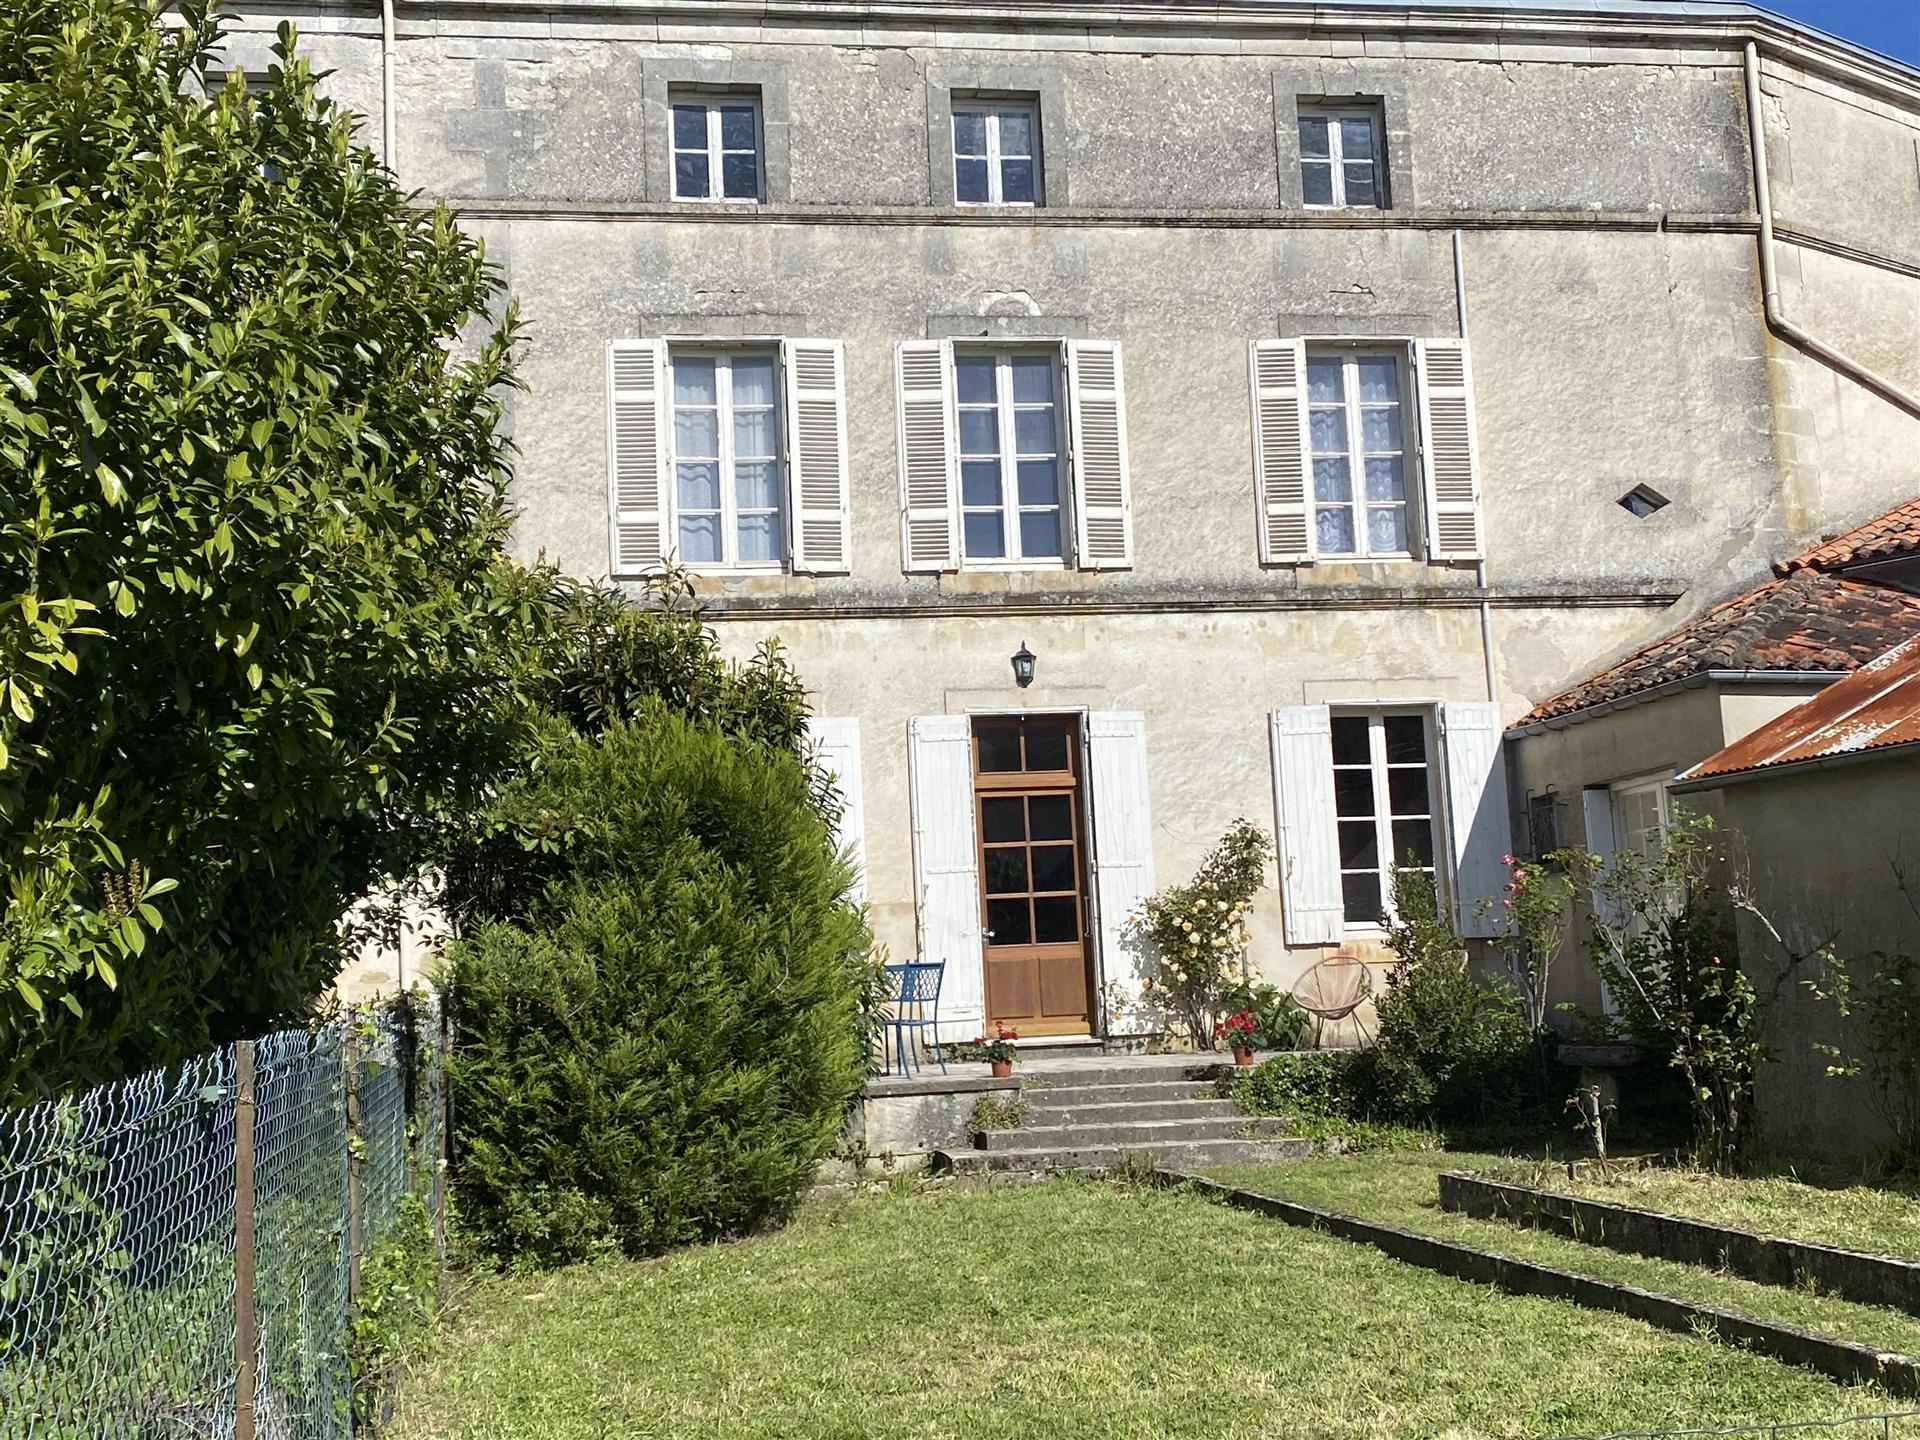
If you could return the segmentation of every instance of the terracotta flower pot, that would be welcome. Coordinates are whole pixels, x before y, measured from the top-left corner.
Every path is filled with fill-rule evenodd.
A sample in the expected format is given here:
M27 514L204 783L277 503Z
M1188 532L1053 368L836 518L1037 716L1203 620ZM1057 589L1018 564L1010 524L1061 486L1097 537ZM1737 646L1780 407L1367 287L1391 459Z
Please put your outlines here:
M1001 1060L997 1059L991 1061L991 1073L994 1078L1009 1078L1012 1074L1013 1064L1012 1060Z
M1239 1066L1251 1066L1254 1062L1254 1051L1248 1047L1235 1046L1232 1051L1235 1064Z

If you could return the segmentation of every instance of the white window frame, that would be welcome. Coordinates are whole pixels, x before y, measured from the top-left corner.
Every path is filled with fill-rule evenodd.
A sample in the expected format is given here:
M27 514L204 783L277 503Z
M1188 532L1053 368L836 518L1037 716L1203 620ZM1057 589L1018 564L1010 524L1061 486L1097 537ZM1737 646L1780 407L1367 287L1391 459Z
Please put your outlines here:
M952 173L955 205L976 208L991 206L1019 208L1039 208L1044 202L1044 178L1040 154L1043 143L1040 109L1036 101L1015 99L999 100L973 98L952 101L949 125L949 150L953 165ZM1028 159L1033 167L1034 192L1032 200L1008 200L1004 198L1003 153L1001 146L1001 117L1011 113L1019 113L1028 118L1032 155L1011 157ZM962 115L978 115L986 121L988 196L987 200L964 200L959 197L959 163L962 158L980 159L976 156L962 157L958 150L957 122Z
M668 114L669 183L675 202L745 205L762 203L766 188L764 126L759 94L751 91L677 91L669 93ZM724 156L749 152L723 148L721 108L750 108L754 125L755 193L751 196L727 196L724 192ZM701 151L679 145L676 110L683 106L702 106L706 113L706 145ZM705 154L708 166L708 191L698 196L680 193L677 158L684 154Z
M1656 847L1663 845L1671 829L1672 815L1671 799L1668 788L1669 776L1666 771L1615 782L1608 787L1613 814L1616 846L1621 850L1631 849L1644 856L1652 853L1642 846L1631 843L1630 836L1635 832L1629 827L1624 806L1629 802L1651 796L1654 803L1655 828L1652 832L1641 828L1637 833L1652 836Z
M1340 879L1343 933L1356 936L1376 936L1384 933L1379 923L1345 918L1345 877L1350 874L1378 874L1384 912L1390 921L1397 919L1388 872L1398 858L1392 842L1392 827L1396 818L1403 822L1421 817L1392 815L1388 780L1390 770L1415 768L1406 763L1390 764L1387 759L1384 722L1389 718L1417 718L1422 722L1426 772L1427 814L1436 899L1444 914L1448 896L1447 833L1440 786L1440 738L1436 715L1431 706L1334 707L1330 710L1330 726L1342 720L1364 719L1368 726L1369 757L1367 767L1372 777L1376 853L1380 861L1377 871L1348 868L1339 850L1339 826L1356 818L1338 816L1336 798L1335 857ZM1334 760L1334 771L1361 768Z
M1403 344L1388 345L1308 341L1305 348L1306 371L1300 378L1307 415L1309 526L1315 556L1330 559L1402 561L1418 558L1417 540L1421 518L1415 502L1420 468L1420 437L1414 393L1410 347ZM1404 549L1373 551L1366 519L1370 502L1366 496L1363 412L1369 407L1360 399L1357 362L1364 358L1385 358L1394 361L1401 436L1400 458L1405 545ZM1352 516L1356 549L1330 552L1319 545L1318 512L1339 502L1323 503L1318 498L1314 462L1321 454L1313 449L1311 415L1316 405L1311 396L1311 366L1316 359L1340 358L1350 496L1347 504Z
M1064 357L1063 346L955 346L953 393L959 532L957 539L961 568L971 570L1054 570L1070 568L1074 554L1074 517L1070 463ZM1018 356L1043 356L1049 361L1053 400L1054 458L1061 542L1061 555L1029 557L1022 554L1019 518L1023 510L1042 511L1046 506L1021 506L1018 490L1018 455L1015 442L1015 413L1020 407L1012 395L1012 360ZM997 507L970 505L966 503L964 467L969 460L959 436L961 412L986 408L978 402L961 402L958 375L961 360L984 355L994 357L998 452L1002 503ZM1006 556L971 558L966 551L966 518L969 513L985 513L994 507L1002 517Z
M783 403L787 380L778 346L748 342L736 344L709 341L668 342L664 392L667 459L666 514L667 552L679 556L681 506L679 496L675 368L683 358L711 358L715 363L721 532L721 559L717 561L681 561L691 572L710 575L783 573L790 569L791 502ZM773 510L776 553L774 559L747 561L739 559L738 522L740 515L734 472L735 450L732 362L740 358L771 359L773 374L772 420L777 507Z
M1320 119L1328 121L1328 158L1301 156L1302 203L1305 208L1320 210L1354 209L1383 210L1387 208L1384 132L1380 110L1376 106L1303 104L1297 106L1297 120ZM1371 129L1373 154L1371 158L1375 199L1371 202L1348 203L1346 195L1344 144L1340 123L1344 120L1365 120ZM1311 164L1329 164L1331 172L1330 203L1305 201L1305 167Z

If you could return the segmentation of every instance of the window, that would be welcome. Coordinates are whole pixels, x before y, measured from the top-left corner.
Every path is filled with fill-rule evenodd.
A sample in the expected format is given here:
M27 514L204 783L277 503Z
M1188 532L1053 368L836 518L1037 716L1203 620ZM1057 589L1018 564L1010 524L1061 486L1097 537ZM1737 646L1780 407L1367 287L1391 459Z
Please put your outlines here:
M1298 123L1304 204L1316 208L1385 208L1382 166L1382 129L1378 110L1370 107L1303 107L1299 108Z
M1330 722L1343 915L1348 927L1373 927L1392 909L1388 868L1419 868L1432 877L1435 872L1433 777L1428 717L1423 713L1334 714Z
M1064 559L1062 460L1057 351L959 351L954 359L959 439L963 558L968 561L1058 562Z
M760 115L757 97L745 95L680 95L671 101L673 189L674 199L757 202L761 198Z
M1396 351L1308 351L1307 362L1317 553L1329 556L1405 556L1410 554L1403 391L1403 356Z
M1620 497L1617 503L1637 518L1647 518L1670 503L1667 498L1648 485L1641 484L1634 487Z
M1663 850L1669 826L1669 804L1665 776L1655 777L1621 783L1612 787L1616 849L1650 859L1657 859Z
M955 199L961 205L1039 205L1040 197L1038 108L1029 101L954 103L952 110Z
M728 568L778 567L783 560L779 427L777 413L776 357L770 352L675 349L670 354L672 410L672 458L675 548L684 564Z

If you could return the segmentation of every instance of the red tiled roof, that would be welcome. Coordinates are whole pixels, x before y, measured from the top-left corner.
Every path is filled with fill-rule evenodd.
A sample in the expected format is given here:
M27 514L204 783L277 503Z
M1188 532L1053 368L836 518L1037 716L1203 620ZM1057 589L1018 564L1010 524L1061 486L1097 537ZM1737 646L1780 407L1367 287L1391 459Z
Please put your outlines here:
M1775 566L1776 574L1783 575L1806 569L1832 572L1863 564L1920 555L1920 498L1916 498L1846 533L1827 541Z
M1725 602L1571 688L1539 703L1515 725L1523 726L1597 707L1667 684L1717 671L1850 672L1920 630L1920 596L1804 567Z
M1862 753L1920 744L1920 636L1916 636L1860 667L1856 672L1699 763L1680 778L1684 782L1715 778L1748 778L1790 766Z

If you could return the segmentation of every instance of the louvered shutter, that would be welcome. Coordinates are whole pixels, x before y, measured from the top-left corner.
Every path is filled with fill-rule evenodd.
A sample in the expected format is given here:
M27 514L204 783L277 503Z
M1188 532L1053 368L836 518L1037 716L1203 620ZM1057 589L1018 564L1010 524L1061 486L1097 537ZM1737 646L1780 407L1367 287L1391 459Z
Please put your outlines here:
M1608 787L1585 787L1581 793L1585 835L1584 844L1585 852L1600 857L1600 868L1596 879L1603 879L1613 869L1619 845L1612 792ZM1589 904L1595 920L1609 927L1618 926L1623 918L1621 908L1597 885L1589 891ZM1610 988L1603 980L1600 985L1603 1013L1615 1013L1618 1007Z
M1084 569L1130 568L1132 562L1131 505L1122 366L1120 346L1113 342L1069 341L1067 346L1070 434L1079 566Z
M978 1033L984 1019L984 978L981 901L977 871L970 722L966 716L916 716L910 723L910 799L913 829L919 959L945 963L940 1009L942 1038L964 1039Z
M1265 340L1252 342L1250 357L1255 473L1261 561L1268 564L1310 563L1314 555L1310 478L1305 345L1299 340Z
M844 357L841 341L794 339L781 343L786 399L792 569L805 573L848 573L850 562L849 486L845 413Z
M1334 795L1330 713L1326 706L1281 707L1271 714L1271 730L1277 822L1277 845L1286 943L1297 946L1337 944L1343 937L1344 919Z
M1452 889L1456 925L1463 936L1483 938L1497 934L1497 920L1491 912L1502 897L1508 874L1504 857L1511 851L1507 782L1498 707L1486 702L1455 702L1439 706L1453 868Z
M858 903L867 897L864 848L860 737L858 718L848 717L811 717L806 728L814 743L816 760L829 777L842 806L835 828L835 845L849 859L855 874L848 895Z
M898 415L903 517L904 568L909 571L955 570L959 560L958 449L953 397L953 355L949 341L907 341L897 345Z
M1472 400L1471 367L1466 339L1428 339L1415 342L1419 397L1428 557L1443 560L1476 560L1484 555L1479 470Z
M1092 868L1100 950L1099 972L1106 983L1119 983L1136 999L1153 965L1141 937L1129 922L1153 891L1152 833L1146 765L1145 716L1137 713L1093 713L1087 718L1093 852Z
M610 573L617 576L642 574L660 568L666 554L667 496L667 445L665 427L666 347L659 341L612 341L607 356Z

